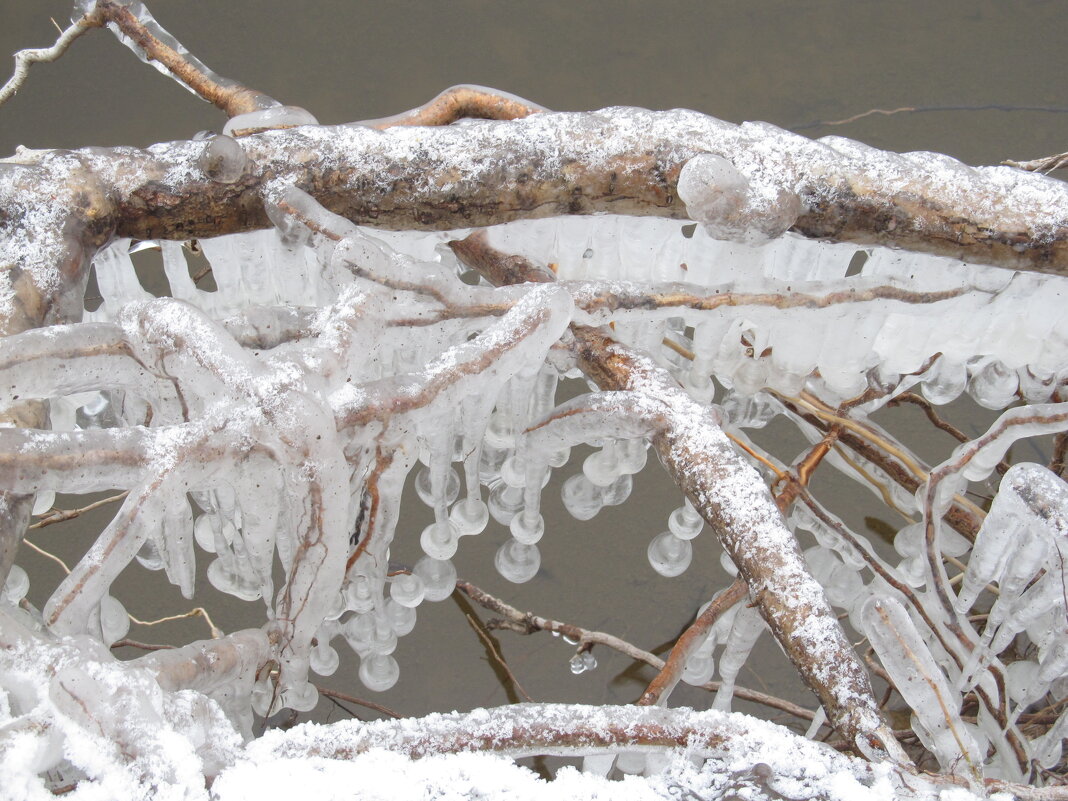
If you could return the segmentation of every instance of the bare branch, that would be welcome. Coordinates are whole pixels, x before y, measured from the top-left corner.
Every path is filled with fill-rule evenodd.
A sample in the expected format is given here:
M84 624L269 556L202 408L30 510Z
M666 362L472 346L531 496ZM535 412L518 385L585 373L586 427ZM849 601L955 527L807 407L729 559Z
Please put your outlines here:
M31 65L35 63L51 63L61 57L75 40L93 28L99 28L104 24L103 15L98 9L86 15L61 32L55 43L51 47L45 48L21 50L14 54L15 66L13 74L0 90L0 106L17 93L27 78Z

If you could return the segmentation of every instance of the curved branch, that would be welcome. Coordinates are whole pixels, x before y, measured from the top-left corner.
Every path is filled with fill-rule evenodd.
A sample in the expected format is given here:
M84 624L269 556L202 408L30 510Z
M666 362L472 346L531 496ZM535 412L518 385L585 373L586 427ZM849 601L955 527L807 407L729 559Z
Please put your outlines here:
M30 66L35 63L51 63L59 59L69 48L74 41L93 28L103 27L103 16L96 10L81 18L63 31L51 47L20 50L14 54L15 66L12 76L0 89L0 105L6 102L19 91L28 76Z

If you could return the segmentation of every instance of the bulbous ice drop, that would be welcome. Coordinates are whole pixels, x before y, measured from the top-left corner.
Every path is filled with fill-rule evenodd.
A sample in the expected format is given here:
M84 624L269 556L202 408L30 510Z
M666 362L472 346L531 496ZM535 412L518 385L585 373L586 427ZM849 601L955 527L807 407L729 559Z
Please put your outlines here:
M30 584L28 575L24 569L17 565L12 565L9 572L0 594L6 602L16 607L27 593Z
M540 551L536 545L521 543L513 538L502 544L495 555L495 566L501 576L513 583L524 583L535 577L540 567L541 562Z
M543 517L539 514L531 515L525 511L515 515L509 525L510 532L517 541L528 545L532 545L538 542L544 534L545 526Z
M602 493L600 488L595 485L583 474L579 474L567 479L561 487L561 497L564 505L571 516L578 520L588 520L592 518L599 512L603 505Z
M399 678L399 667L394 657L387 654L373 654L361 660L359 671L359 677L362 683L370 690L377 692L383 692L393 687Z
M416 475L415 484L416 492L423 503L432 508L436 507L436 501L431 481L432 471L428 468L421 468ZM456 470L450 466L445 472L442 483L443 487L443 496L446 506L454 503L459 494L460 488L460 480Z
M352 650L362 656L371 652L371 645L374 635L374 623L373 616L370 612L354 614L343 625L341 631Z
M705 653L698 651L687 660L682 676L683 681L692 685L699 685L704 684L711 680L715 671L715 661L711 652Z
M293 685L282 690L281 697L283 706L299 712L312 710L318 704L318 692L314 685L305 681Z
M445 600L454 591L457 577L455 568L450 560L438 560L428 556L424 556L414 565L413 572L425 583L424 599L433 602Z
M197 517L194 523L193 531L196 542L200 548L209 553L216 553L215 515L204 513Z
M601 489L601 499L604 506L614 506L623 504L628 500L633 488L633 480L632 476L628 474L623 474L611 484Z
M329 676L334 674L339 666L340 658L336 650L327 643L321 641L318 645L312 648L309 654L309 663L310 669L320 676Z
M576 653L569 661L570 670L573 674L578 675L595 669L597 665L597 661L591 651L584 651L581 653Z
M371 582L366 576L358 575L350 580L343 590L346 598L347 608L358 614L370 611L374 606L374 595Z
M680 172L677 187L679 197L685 204L688 216L693 220L704 224L709 234L716 238L755 243L778 237L792 225L801 209L797 196L785 195L776 201L764 196L729 160L711 153L701 153L688 160Z
M687 499L685 503L671 512L668 523L669 530L678 538L688 540L695 538L701 531L704 525L704 521Z
M258 577L237 572L230 568L222 558L217 558L209 564L207 573L209 581L217 590L234 596L246 601L253 601L261 597Z
M523 507L523 490L515 487L511 487L502 481L491 488L488 503L489 512L496 521L503 525L509 525L512 519Z
M238 181L245 171L248 161L243 149L237 141L229 136L221 135L208 140L198 160L198 166L210 179L219 183L229 184Z
M768 370L762 359L744 359L733 372L731 376L734 392L746 397L753 396L767 386Z
M648 442L643 438L622 439L619 444L620 450L620 461L619 468L621 473L633 475L642 472L647 462L647 452Z
M990 409L1002 409L1009 405L1016 397L1016 393L1019 386L1019 380L1015 370L1011 370L998 360L994 359L989 361L971 376L968 386L969 393L980 405Z
M404 607L415 608L424 600L425 590L422 579L414 573L402 573L393 577L390 582L390 596L393 601Z
M500 447L490 444L487 430L487 439L482 448L479 464L479 477L482 484L489 486L501 479L501 468L510 453L509 447Z
M479 499L469 497L458 501L450 510L449 521L456 529L461 536L480 534L485 528L490 516L487 504Z
M383 610L373 613L374 628L370 648L376 654L391 654L395 650L397 642L397 635L393 629L390 617Z
M149 570L155 571L163 569L164 565L158 549L154 541L150 539L143 544L136 557L137 561L144 567Z
M647 761L645 752L639 751L627 751L619 754L616 758L616 767L621 773L635 775L640 774L646 769Z
M425 527L420 537L420 545L425 554L437 560L447 560L452 558L457 551L459 538L457 533L447 519L441 522L434 522Z
M413 630L416 623L417 617L416 609L399 603L394 599L390 599L386 604L386 612L394 632L399 637L405 636Z
M125 608L117 599L109 595L105 595L101 600L99 607L100 624L104 644L110 645L126 636L130 626L130 620Z
M615 456L614 449L605 448L590 455L583 461L583 473L590 482L599 487L606 487L613 483L620 475L618 460Z
M32 510L32 514L36 516L43 515L51 509L54 505L56 494L54 491L48 490L37 493Z
M648 560L655 571L665 577L674 577L682 574L689 566L692 560L692 547L689 541L677 537L669 531L661 533L650 542L647 551Z
M968 381L967 370L963 364L947 361L944 357L937 360L927 373L921 385L922 391L927 400L936 405L943 405L956 399L964 390Z

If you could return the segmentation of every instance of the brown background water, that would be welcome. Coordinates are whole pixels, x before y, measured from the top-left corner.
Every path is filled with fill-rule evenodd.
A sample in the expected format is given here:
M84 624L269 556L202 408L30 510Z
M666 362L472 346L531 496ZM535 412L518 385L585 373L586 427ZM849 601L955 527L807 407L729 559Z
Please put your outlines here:
M262 2L188 3L160 0L150 5L157 19L210 67L291 104L307 107L323 124L384 116L418 105L453 83L481 83L516 93L554 109L575 110L617 105L693 108L731 121L764 120L792 129L877 108L957 108L869 117L847 125L804 127L806 136L846 135L886 149L941 151L975 164L1068 151L1068 117L1063 112L980 110L984 107L1068 108L1063 89L1068 64L1064 2L729 2L530 2L461 0L454 2ZM460 574L523 609L613 633L651 650L677 636L699 605L728 580L717 567L719 550L707 528L695 543L694 565L681 579L660 579L647 564L644 550L681 498L654 463L639 477L630 503L582 524L568 518L548 488L542 574L526 585L509 586L492 569L493 551L508 534L495 524L474 542L465 538L456 561ZM151 144L223 126L222 114L145 65L103 31L83 37L58 64L36 66L21 93L0 110L0 155L22 144L32 148ZM503 703L508 699L484 647L454 602L421 605L416 631L399 642L400 682L379 697L360 688L352 658L321 685L370 697L408 714ZM627 661L598 647L599 669L575 678L567 668L573 648L544 634L526 638L504 633L499 643L514 673L537 701L630 702L652 673L631 671ZM1 3L0 52L51 43L55 34L49 15L66 25L67 2ZM145 620L190 608L159 574L130 569L115 590L131 612ZM869 494L823 470L815 490L860 530L901 526ZM739 681L814 705L767 636ZM108 512L36 533L33 540L70 560L85 551ZM929 461L948 455L952 441L922 425L916 410L897 410L884 418ZM262 607L215 594L202 576L197 595L225 630L262 623ZM426 513L411 493L392 557L414 562ZM137 640L182 642L207 636L203 622L192 620L130 631ZM55 565L30 553L20 561L33 573L32 599L40 604L61 576ZM801 439L786 426L774 426L759 436L788 460L802 449ZM957 418L969 434L981 430L990 413L973 411ZM708 696L681 688L671 702L706 706ZM343 714L322 702L318 717ZM579 470L578 460L559 479Z

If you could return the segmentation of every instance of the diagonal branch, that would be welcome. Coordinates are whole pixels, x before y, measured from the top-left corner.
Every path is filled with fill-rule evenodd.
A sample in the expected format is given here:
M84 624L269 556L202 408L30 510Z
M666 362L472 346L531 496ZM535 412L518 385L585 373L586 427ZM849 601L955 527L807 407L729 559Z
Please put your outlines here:
M27 79L30 66L35 63L51 63L59 59L69 48L74 41L93 28L97 28L103 26L103 18L99 11L94 11L85 15L63 31L51 47L20 50L14 54L15 66L12 76L0 89L0 106L17 93Z

